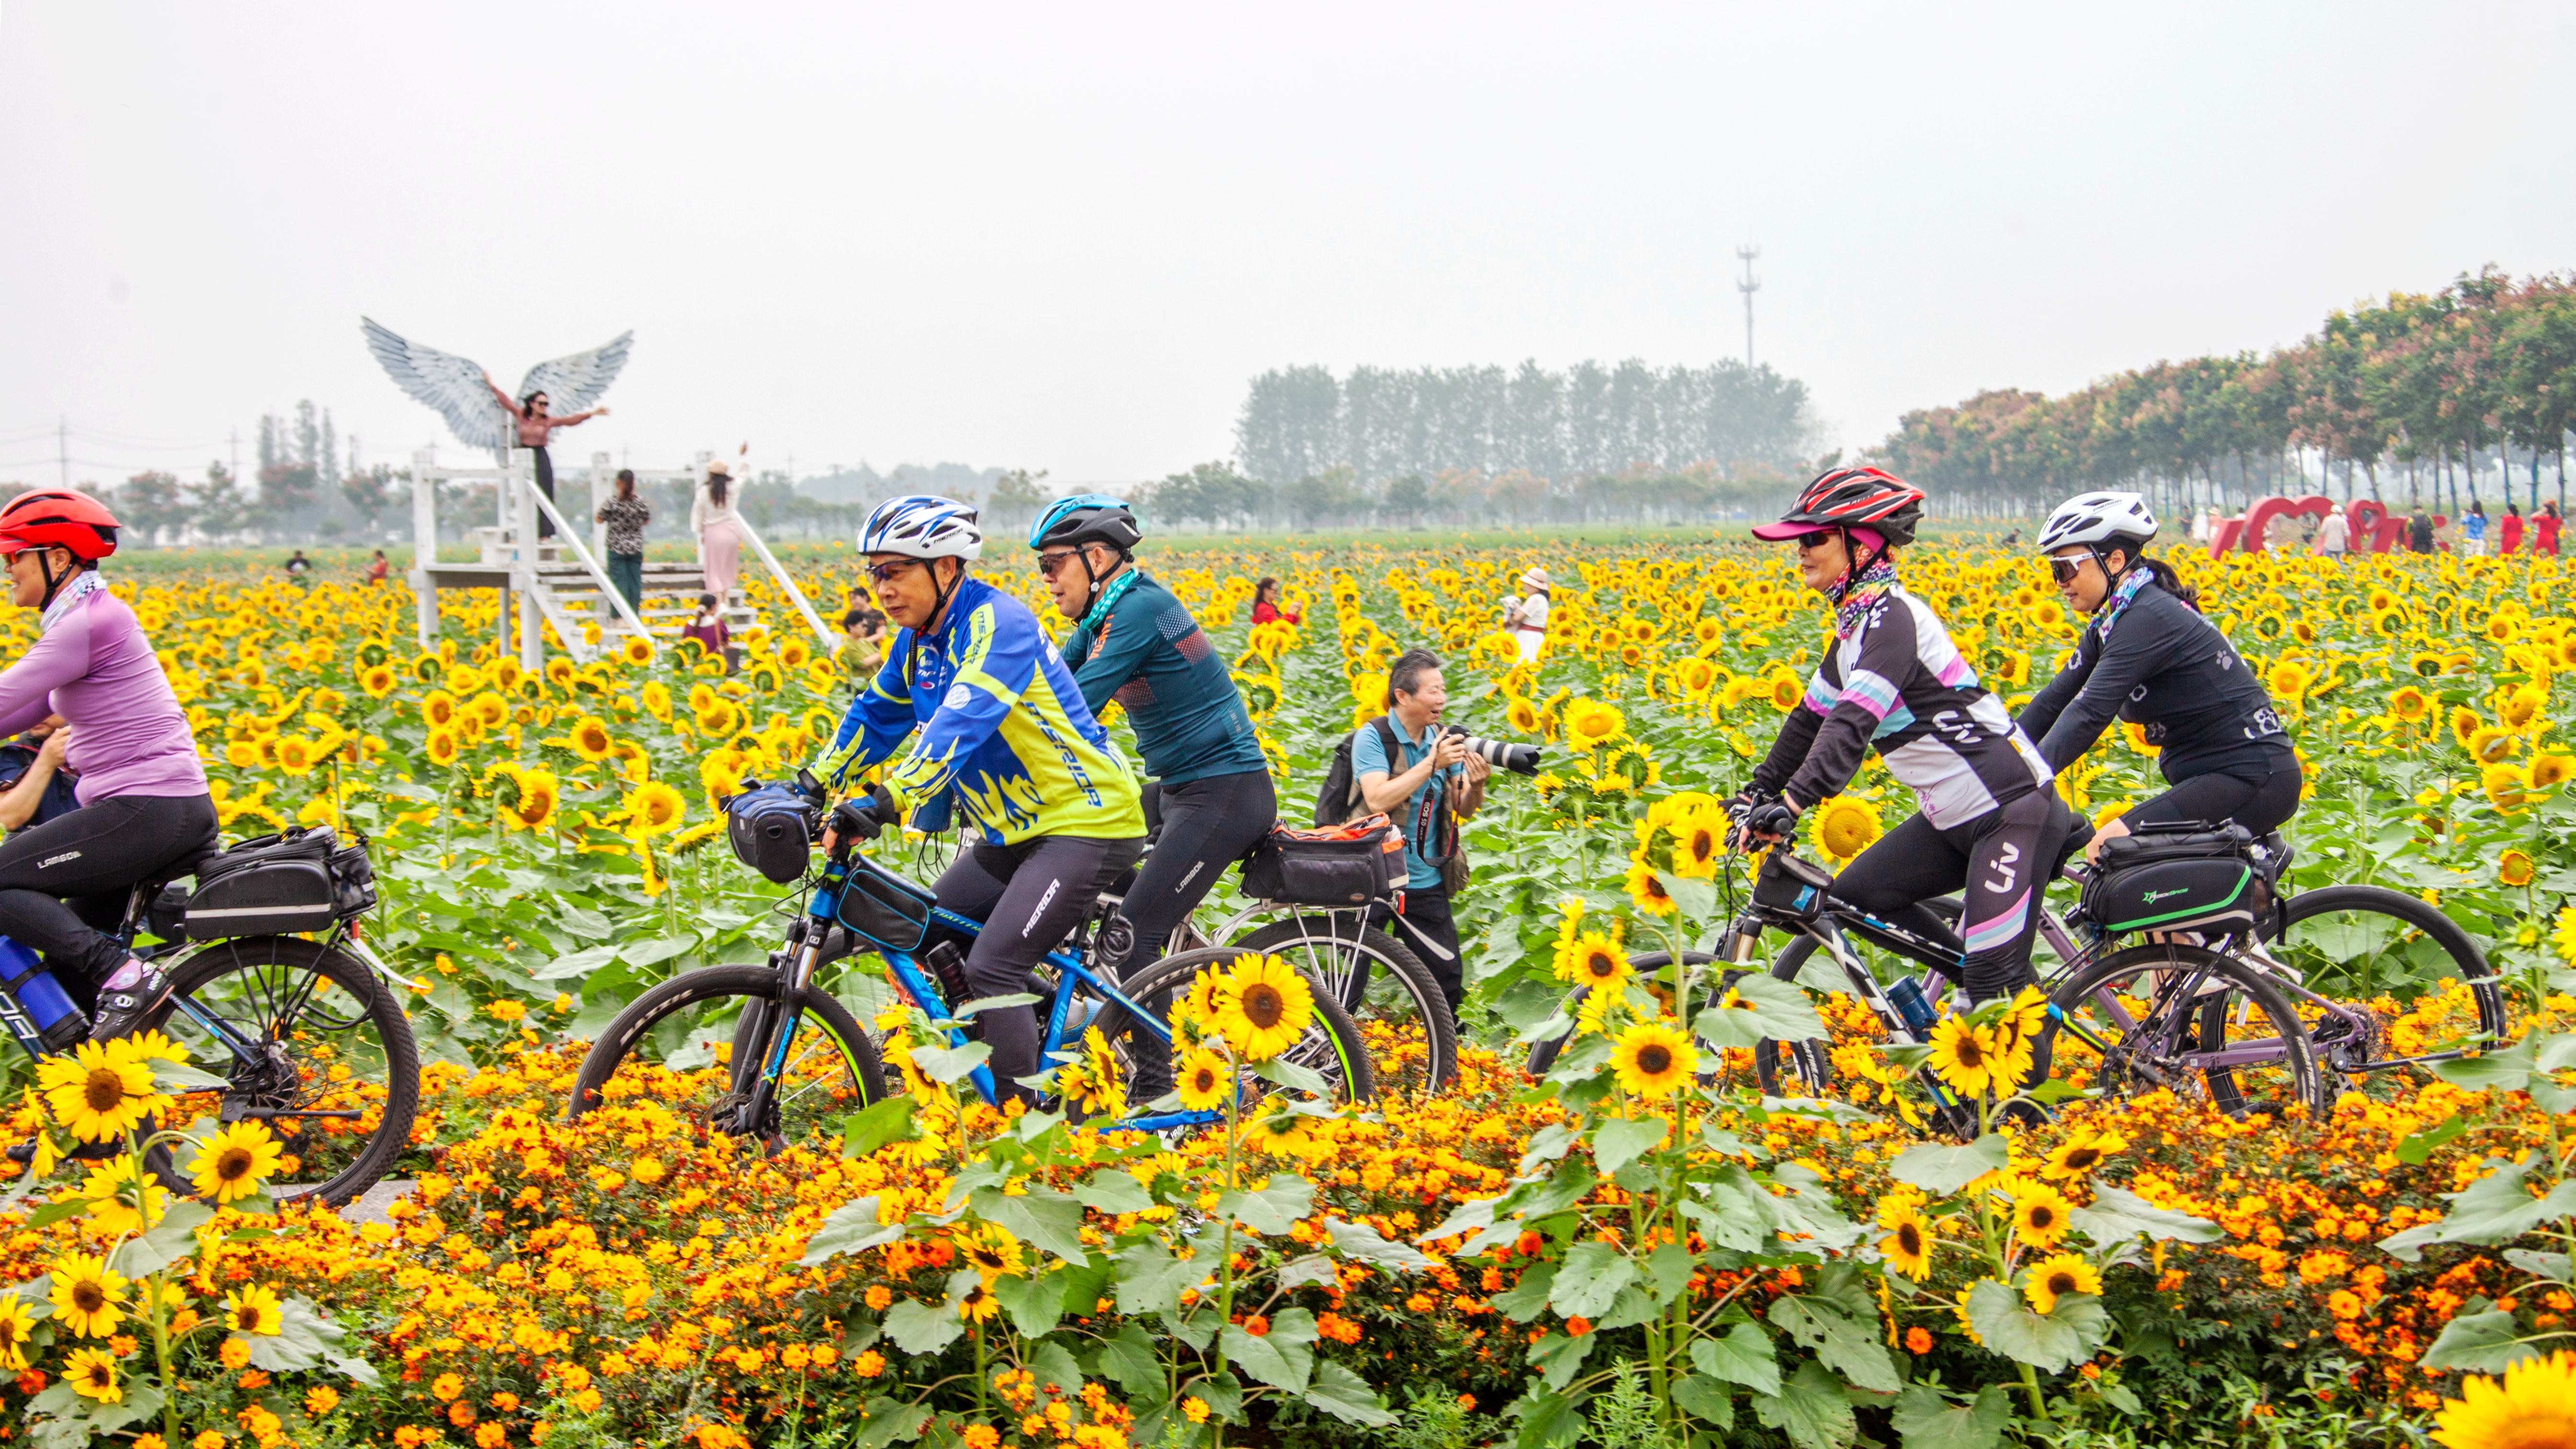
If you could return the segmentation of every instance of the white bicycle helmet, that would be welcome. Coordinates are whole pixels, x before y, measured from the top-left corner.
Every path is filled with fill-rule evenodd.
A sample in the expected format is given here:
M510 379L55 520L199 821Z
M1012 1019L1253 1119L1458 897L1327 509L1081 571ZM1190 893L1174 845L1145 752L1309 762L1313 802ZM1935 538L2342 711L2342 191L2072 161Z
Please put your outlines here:
M2042 554L2052 554L2061 548L2080 545L2098 548L2116 543L2134 548L2152 539L2158 530L2157 522L2141 495L2133 492L2096 492L2080 495L2055 509L2040 532L2035 546Z
M932 495L908 495L885 500L872 510L858 531L857 548L861 554L892 553L925 560L944 557L972 560L978 559L984 541L975 507L949 498Z

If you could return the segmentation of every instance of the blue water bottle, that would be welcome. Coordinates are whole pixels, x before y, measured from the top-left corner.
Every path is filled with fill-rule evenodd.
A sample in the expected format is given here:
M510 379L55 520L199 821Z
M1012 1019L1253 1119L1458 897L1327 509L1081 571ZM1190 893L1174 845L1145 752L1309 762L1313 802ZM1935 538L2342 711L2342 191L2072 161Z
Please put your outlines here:
M1887 988L1887 994L1902 1020L1914 1031L1919 1039L1927 1039L1935 1020L1935 1013L1915 980L1909 977L1901 978Z
M13 939L0 936L0 986L5 986L32 1018L47 1050L62 1051L86 1038L91 1023L33 951Z

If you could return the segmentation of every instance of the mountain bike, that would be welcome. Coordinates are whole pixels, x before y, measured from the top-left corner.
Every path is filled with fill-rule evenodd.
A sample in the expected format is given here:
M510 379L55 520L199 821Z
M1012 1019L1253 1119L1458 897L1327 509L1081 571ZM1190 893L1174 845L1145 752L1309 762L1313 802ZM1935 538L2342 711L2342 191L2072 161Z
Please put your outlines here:
M986 924L937 906L932 890L859 853L857 840L844 837L824 859L780 947L763 964L710 966L671 978L640 995L603 1029L577 1074L570 1114L577 1117L617 1098L620 1066L661 1056L652 1094L708 1128L777 1148L829 1135L851 1114L885 1099L889 1091L877 1045L844 1003L817 982L822 968L859 953L878 956L892 989L940 1023L951 1048L973 1041L974 1027L953 1014L966 1006L957 943L976 937ZM1041 1070L1078 1051L1089 1028L1099 1027L1126 1080L1134 1081L1137 1050L1169 1051L1172 1033L1164 1014L1144 1004L1185 992L1202 971L1229 966L1242 950L1218 946L1167 956L1117 982L1094 971L1096 909L1042 963L1044 988ZM1330 995L1315 990L1314 1016L1304 1036L1282 1056L1316 1073L1340 1101L1363 1101L1375 1092L1369 1060L1350 1017ZM794 786L747 784L727 812L761 793L810 840L821 833L825 792L802 771ZM1147 1107L1113 1124L1138 1131L1191 1131L1224 1122L1222 1110L1157 1111ZM1000 1099L989 1065L977 1065L965 1078L988 1104ZM1237 1091L1248 1100L1271 1089L1245 1071ZM759 869L735 834L736 856Z
M223 1087L179 1092L175 1125L211 1114L218 1122L263 1121L285 1148L279 1171L267 1181L273 1199L345 1205L379 1180L408 1143L421 1085L417 1048L401 999L409 987L362 939L359 922L376 897L364 839L344 849L324 827L250 840L193 864L196 889L173 883L186 869L136 884L114 936L140 959L165 966L172 992L136 1029L161 1031L188 1051L191 1063L224 1079ZM16 996L0 993L0 1024L32 1058L69 1054L47 1047L37 1022ZM167 1146L147 1152L146 1162L171 1191L191 1194L194 1186Z

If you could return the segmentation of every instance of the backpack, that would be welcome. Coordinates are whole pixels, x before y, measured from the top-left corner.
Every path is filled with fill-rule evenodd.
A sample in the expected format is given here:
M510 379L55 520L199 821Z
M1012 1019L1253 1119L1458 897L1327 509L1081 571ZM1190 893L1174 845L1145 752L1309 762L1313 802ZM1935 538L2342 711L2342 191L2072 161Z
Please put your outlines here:
M74 778L67 771L57 770L49 781L27 826L39 825L78 808ZM12 789L33 765L39 752L38 748L14 742L0 746L0 790Z
M1390 762L1402 759L1399 737L1382 714L1370 723L1348 733L1337 743L1316 798L1312 824L1319 828L1339 827L1362 811L1361 791L1352 762L1353 747L1361 729L1374 728L1379 731Z

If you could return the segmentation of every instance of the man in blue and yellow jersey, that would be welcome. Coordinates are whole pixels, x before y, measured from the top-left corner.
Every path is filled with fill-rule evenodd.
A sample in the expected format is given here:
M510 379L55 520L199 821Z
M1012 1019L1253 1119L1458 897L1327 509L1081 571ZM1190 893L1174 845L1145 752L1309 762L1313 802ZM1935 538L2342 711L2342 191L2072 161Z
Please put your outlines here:
M939 496L906 496L880 503L863 524L858 541L875 594L897 630L880 671L855 699L831 745L812 768L836 793L853 773L892 758L881 780L901 811L942 829L948 812L960 813L974 840L935 884L939 906L987 924L966 957L970 989L977 998L1023 992L1031 970L1142 852L1144 827L1136 778L1088 707L1062 657L1025 604L970 576L966 564L980 555L982 536L974 508ZM979 1018L999 1094L1027 1096L1017 1080L1041 1071L1039 1029L1031 1007L984 1011ZM824 848L843 830L882 826L864 799L838 807Z

